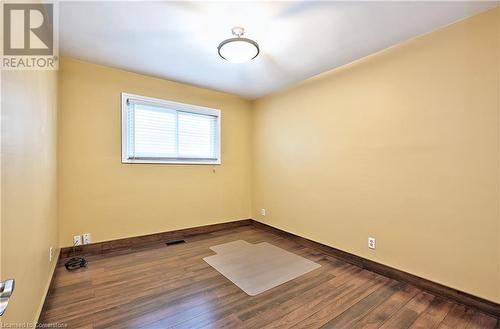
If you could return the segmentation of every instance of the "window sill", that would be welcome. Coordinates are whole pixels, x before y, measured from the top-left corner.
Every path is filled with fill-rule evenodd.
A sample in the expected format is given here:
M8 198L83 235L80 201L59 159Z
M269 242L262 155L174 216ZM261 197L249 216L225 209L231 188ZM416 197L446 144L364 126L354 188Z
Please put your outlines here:
M164 160L144 159L122 159L122 164L154 164L187 165L221 165L221 160L198 160L200 161L192 160Z

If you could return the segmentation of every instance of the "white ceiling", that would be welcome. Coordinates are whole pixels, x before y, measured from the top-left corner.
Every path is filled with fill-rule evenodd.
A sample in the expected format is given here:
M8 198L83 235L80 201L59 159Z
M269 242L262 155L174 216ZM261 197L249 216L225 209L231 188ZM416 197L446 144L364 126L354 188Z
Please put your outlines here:
M462 1L426 2L411 1L403 2L311 2L166 2L150 1L114 2L60 2L60 48L61 54L105 65L236 94L251 99L276 91L299 81L350 62L413 37L432 31L456 21L496 6L499 2ZM260 43L261 53L255 60L242 64L234 64L224 61L218 56L216 47L223 40L232 36L230 30L235 25L244 27L248 33L244 35Z

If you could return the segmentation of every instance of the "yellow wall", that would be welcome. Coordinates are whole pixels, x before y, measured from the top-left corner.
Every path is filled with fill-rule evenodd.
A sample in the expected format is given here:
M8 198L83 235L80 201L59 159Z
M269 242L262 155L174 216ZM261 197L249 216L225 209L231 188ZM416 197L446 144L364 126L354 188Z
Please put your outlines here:
M83 62L65 57L60 63L59 78L59 198L60 242L62 246L72 245L72 235L91 232L94 242L222 222L250 218L251 180L251 103L235 96ZM121 164L121 121L120 92L125 92L221 109L222 116L222 166L195 165Z
M4 316L0 318L0 322L33 322L37 320L56 262L55 258L50 264L48 257L50 246L58 248L56 164L57 76L55 71L3 71L1 79L1 137L2 141L1 178L1 279L15 278L16 284L14 293ZM58 255L58 250L54 249L54 255Z
M499 65L500 57L499 44L500 16L498 8L433 33L415 39L259 100L255 104L253 139L254 143L253 210L254 218L288 231L500 303L499 127ZM377 239L377 251L367 249L367 239L370 235ZM260 208L267 208L267 217L260 216Z

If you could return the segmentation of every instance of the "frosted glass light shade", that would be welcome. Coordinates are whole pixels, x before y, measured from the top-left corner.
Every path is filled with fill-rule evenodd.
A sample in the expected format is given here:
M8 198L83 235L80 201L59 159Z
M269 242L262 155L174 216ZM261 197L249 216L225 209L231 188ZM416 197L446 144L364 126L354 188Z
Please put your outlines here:
M218 46L218 51L220 56L224 59L230 62L235 63L240 63L247 62L255 58L259 53L259 49L258 45L255 41L245 38L232 38L224 41Z

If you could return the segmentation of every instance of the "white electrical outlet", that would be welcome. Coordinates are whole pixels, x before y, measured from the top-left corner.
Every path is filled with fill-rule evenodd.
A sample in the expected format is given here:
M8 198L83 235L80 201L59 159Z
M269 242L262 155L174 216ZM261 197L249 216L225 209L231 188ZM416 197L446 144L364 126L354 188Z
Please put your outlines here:
M53 256L53 247L51 247L53 246L49 247L49 262L52 262Z
M90 244L91 242L91 234L89 233L84 233L83 236L83 242L84 246L86 244Z
M74 246L78 246L82 245L82 237L79 235L75 235L73 238L73 244Z
M376 239L372 237L369 237L368 240L368 248L372 249L376 249Z
M261 209L261 214L262 216L266 216L266 209Z

